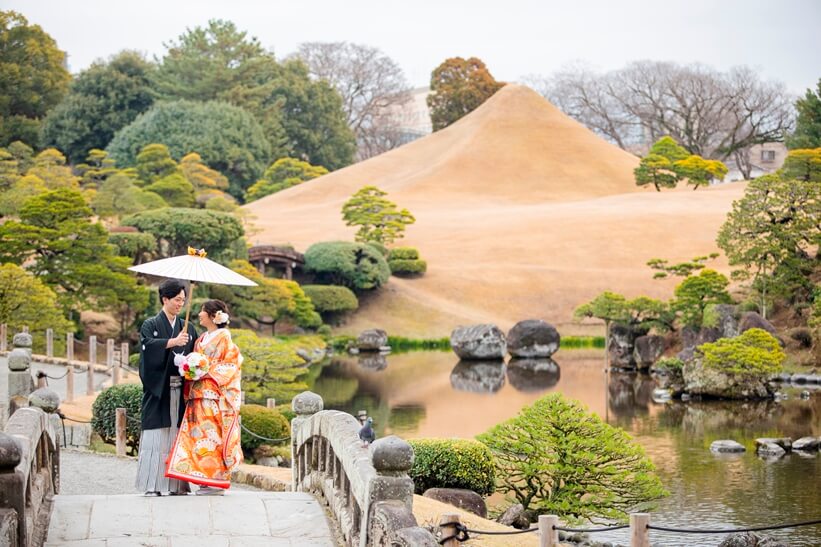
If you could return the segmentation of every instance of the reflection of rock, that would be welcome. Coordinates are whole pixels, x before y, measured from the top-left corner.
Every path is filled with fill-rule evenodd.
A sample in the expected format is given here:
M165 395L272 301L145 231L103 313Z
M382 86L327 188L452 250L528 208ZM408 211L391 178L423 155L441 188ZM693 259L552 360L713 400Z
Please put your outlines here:
M554 326L541 320L524 320L516 324L509 332L507 336L508 350L512 356L524 358L549 357L559 349L560 341L560 335Z
M648 406L652 399L652 394L656 386L655 381L647 375L628 372L611 372L609 376L608 391L608 401L609 407L617 416L622 417L634 416L638 414L644 414L648 412Z
M498 359L503 359L507 351L507 347L505 335L497 326L490 324L478 324L467 326L459 326L451 333L450 342L453 351L462 359L475 359L479 360Z
M503 361L470 361L460 360L452 371L450 378L452 386L457 390L481 393L490 393L498 391L504 385L505 377L505 365Z
M356 347L361 351L379 351L381 346L386 346L388 342L388 337L386 331L379 329L369 329L362 332L357 338Z
M507 374L509 382L516 389L524 392L543 391L557 384L560 378L560 369L557 363L551 359L547 358L541 359L514 359L509 362L507 368Z
M727 401L712 401L692 402L681 405L685 410L681 423L682 430L694 438L702 438L710 432L730 432L736 430L748 430L753 423L757 430L765 431L772 428L777 428L779 423L785 423L781 417L784 410L783 406L768 400L758 401L731 402Z
M787 547L784 543L769 537L749 532L743 532L730 535L719 544L718 547Z
M358 357L358 363L360 367L372 370L382 370L386 368L388 364L386 356L380 353L374 354L373 353L367 354L362 353Z

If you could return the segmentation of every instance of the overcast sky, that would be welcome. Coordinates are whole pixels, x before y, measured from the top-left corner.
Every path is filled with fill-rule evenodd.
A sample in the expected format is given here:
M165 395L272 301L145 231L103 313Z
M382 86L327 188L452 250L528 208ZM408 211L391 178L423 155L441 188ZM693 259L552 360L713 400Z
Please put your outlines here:
M304 41L349 41L378 47L400 64L413 87L428 85L431 70L449 56L480 57L499 81L515 81L529 74L548 75L568 63L582 61L601 71L619 68L631 61L646 59L706 64L723 71L734 65L748 65L758 70L763 78L783 81L792 93L802 93L821 79L821 0L597 0L593 1L505 0L256 0L0 0L0 8L19 11L54 37L60 48L68 52L71 72L78 72L98 58L106 58L123 49L134 49L162 57L164 43L213 18L229 19L282 58L293 51Z

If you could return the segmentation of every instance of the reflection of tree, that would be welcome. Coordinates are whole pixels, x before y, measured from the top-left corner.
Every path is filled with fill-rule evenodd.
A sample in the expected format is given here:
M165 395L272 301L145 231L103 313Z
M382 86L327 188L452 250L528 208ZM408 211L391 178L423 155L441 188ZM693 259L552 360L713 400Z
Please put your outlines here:
M534 392L543 391L557 384L560 378L560 368L556 362L549 358L534 359L514 359L509 362L507 368L507 376L510 383L513 387L519 391L526 392Z
M413 433L416 431L421 420L425 418L426 414L425 408L419 405L405 405L391 408L389 418L389 426L392 434Z
M617 423L623 426L630 423L633 418L647 414L655 382L650 376L638 373L622 372L611 372L609 376L608 391L608 407L616 419Z
M320 376L315 382L312 391L318 394L322 397L326 407L344 404L353 399L357 392L360 384L356 378L340 377L330 376Z
M505 364L502 360L494 361L474 361L460 360L451 372L450 380L453 387L458 390L479 393L492 393L501 389L505 381Z

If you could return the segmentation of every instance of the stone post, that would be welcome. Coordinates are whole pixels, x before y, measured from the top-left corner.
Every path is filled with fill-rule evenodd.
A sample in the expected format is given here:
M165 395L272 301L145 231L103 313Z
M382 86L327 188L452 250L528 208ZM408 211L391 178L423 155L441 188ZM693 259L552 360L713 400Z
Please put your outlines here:
M443 547L460 547L461 542L453 536L457 536L457 530L456 525L460 524L460 515L457 513L449 513L441 515L439 524L442 534L443 539L448 538L442 543Z
M66 402L70 403L74 401L74 370L73 366L69 364L67 368L66 375Z
M292 402L292 408L296 415L292 422L291 454L292 468L292 491L301 491L301 486L305 471L304 462L298 460L297 447L298 437L298 433L301 427L310 417L318 412L323 410L324 406L322 398L317 394L309 391L305 391L296 396Z
M274 409L276 407L276 403L275 398L267 398L266 401L266 407L270 409Z
M87 383L86 390L86 395L93 395L95 391L94 386L94 373L97 356L97 339L95 335L90 335L88 341L89 347L87 375L86 379Z
M52 358L54 354L53 340L54 332L52 328L48 328L46 331L46 353L47 357Z
M7 352L7 324L3 323L4 324L0 324L0 351Z
M372 463L378 474L377 478L372 481L370 489L371 503L384 500L400 501L406 505L408 511L412 512L414 485L413 480L408 476L414 461L414 451L410 444L395 435L391 435L377 440L371 446L371 453Z
M107 339L106 344L106 367L111 373L113 378L114 358L114 339ZM112 380L112 385L115 385L113 381Z
M25 534L26 526L20 522L25 516L25 507L26 487L16 469L22 459L22 447L12 436L0 431L0 490L3 494L4 507L11 509L15 517L10 525L5 531L5 535L0 535L0 543L7 541L9 545L19 545L23 538L19 534Z
M66 359L71 362L74 358L74 333L66 333Z
M126 409L121 407L116 409L115 425L116 439L116 455L123 458L126 454Z
M13 340L14 349L8 354L8 361L9 417L19 408L26 406L27 399L34 389L34 383L30 372L32 336L27 333L19 333L14 335Z
M120 344L120 363L122 368L125 368L129 366L129 345L126 341Z

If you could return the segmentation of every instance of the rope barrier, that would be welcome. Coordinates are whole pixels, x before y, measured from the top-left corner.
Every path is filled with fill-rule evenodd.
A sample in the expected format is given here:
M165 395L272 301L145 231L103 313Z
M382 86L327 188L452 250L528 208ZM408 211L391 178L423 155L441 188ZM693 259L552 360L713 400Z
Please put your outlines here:
M651 525L647 525L648 529L669 532L700 534L713 534L732 533L749 532L773 530L815 525L821 524L821 519L815 520L788 524L761 526L742 528L726 529L698 529L676 528Z
M37 371L36 377L39 378L45 378L54 380L58 380L63 378L68 375L68 370L63 374L59 376L52 376L48 374L44 371L40 370L41 371Z
M290 436L277 439L273 439L262 436L255 433L251 431L244 426L240 419L240 425L241 429L250 435L254 437L265 441L272 442L283 442L292 438Z

